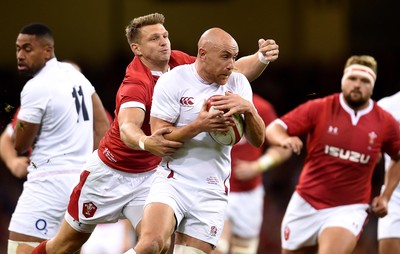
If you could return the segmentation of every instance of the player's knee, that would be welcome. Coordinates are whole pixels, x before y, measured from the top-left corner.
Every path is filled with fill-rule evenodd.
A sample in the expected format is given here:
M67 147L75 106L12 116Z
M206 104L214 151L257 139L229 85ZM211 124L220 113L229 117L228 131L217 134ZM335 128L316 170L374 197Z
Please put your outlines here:
M237 239L237 238L232 240L231 251L232 254L256 254L258 250L258 246L259 240L258 238L246 239Z
M164 240L161 236L158 236L154 237L144 237L140 238L137 246L136 247L144 250L144 253L166 253L168 250L170 245L170 241L168 240Z
M174 247L174 251L173 254L206 254L206 253L199 249L193 247L181 245L177 245L177 243Z
M219 254L228 254L229 252L229 242L225 239L219 239L218 243L216 247L215 252Z
M30 242L18 241L8 240L8 243L7 254L12 254L27 253L31 253L34 248L40 244L40 242Z

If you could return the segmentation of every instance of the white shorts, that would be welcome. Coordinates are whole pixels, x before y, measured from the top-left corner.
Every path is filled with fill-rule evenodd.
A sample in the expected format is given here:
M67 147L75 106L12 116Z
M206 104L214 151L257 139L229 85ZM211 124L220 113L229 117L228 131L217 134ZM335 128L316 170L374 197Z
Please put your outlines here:
M64 216L68 204L71 191L78 181L81 170L55 170L41 171L28 174L28 178L23 187L23 191L19 199L9 225L9 230L14 232L45 239L49 239L55 236L58 231Z
M173 178L167 178L171 170L166 170L159 167L154 177L154 179L146 204L157 202L163 203L169 205L174 211L177 221L177 231L209 243L216 246L221 234L223 228L226 208L227 204L227 196L224 190L212 190L188 184L180 180Z
M377 232L378 236L378 240L385 238L400 238L400 194L397 188L393 193L390 200L388 204L388 213L385 217L381 218L378 219L378 230Z
M128 218L135 228L142 216L142 212L144 204L150 188L151 183L155 170L150 171L143 173L129 173L112 169L101 161L96 150L86 164L83 172L82 172L80 181L71 194L71 198L65 218L70 225L77 231L87 233L91 233L97 224L110 223L116 222L121 218Z
M242 238L253 238L258 237L261 229L263 217L264 189L262 185L252 190L244 192L230 192L228 199L228 203L226 219L230 220L232 224L232 230L233 234Z
M367 210L369 206L368 204L357 204L340 206L318 210L314 208L308 203L295 191L292 196L283 219L281 227L281 236L282 248L289 250L296 250L302 247L316 245L318 236L325 228L332 227L342 227L352 232L356 236L360 235L365 224L368 216Z

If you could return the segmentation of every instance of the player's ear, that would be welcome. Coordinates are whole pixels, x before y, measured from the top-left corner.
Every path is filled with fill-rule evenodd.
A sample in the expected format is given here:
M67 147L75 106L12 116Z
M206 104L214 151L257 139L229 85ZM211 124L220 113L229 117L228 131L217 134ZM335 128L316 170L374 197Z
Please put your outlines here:
M130 45L132 52L136 55L134 56L138 56L142 55L140 48L140 46L136 43L131 43Z
M198 51L198 57L203 61L205 60L206 54L207 53L206 49L205 49L201 47L200 47Z

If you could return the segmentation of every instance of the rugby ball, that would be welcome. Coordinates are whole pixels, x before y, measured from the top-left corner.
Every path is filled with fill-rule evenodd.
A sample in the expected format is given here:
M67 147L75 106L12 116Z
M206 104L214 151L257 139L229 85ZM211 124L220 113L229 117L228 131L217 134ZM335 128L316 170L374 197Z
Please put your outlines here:
M213 140L222 145L233 145L239 142L242 137L244 133L244 122L242 117L241 114L235 114L231 116L233 120L235 125L234 126L230 126L228 131L226 132L217 132L219 131L209 132L209 134ZM214 107L210 105L211 101L212 101L212 97L210 97L207 102L207 110L210 112L215 111Z

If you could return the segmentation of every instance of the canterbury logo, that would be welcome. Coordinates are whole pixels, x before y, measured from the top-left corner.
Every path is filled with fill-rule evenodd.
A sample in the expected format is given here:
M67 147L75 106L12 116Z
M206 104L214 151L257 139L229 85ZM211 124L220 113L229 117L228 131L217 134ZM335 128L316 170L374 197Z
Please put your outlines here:
M181 105L186 106L192 106L194 103L191 101L195 98L191 97L181 97L180 102Z

